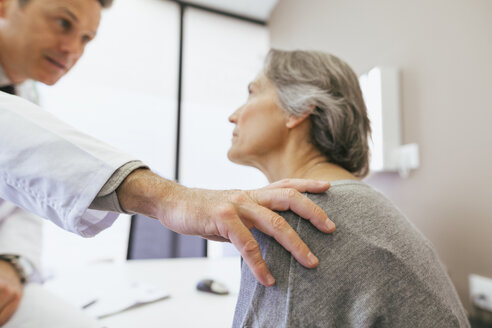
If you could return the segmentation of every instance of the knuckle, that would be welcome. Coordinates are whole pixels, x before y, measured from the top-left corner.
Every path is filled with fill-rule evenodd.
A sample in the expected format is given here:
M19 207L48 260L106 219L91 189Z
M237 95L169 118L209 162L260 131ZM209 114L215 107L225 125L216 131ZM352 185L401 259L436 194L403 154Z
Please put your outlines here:
M319 206L315 205L313 209L313 212L315 216L325 219L327 219L327 215L326 214Z
M292 188L287 188L286 191L287 196L289 199L293 199L294 198L298 195L298 191Z
M262 272L260 271L266 267L266 265L261 256L258 257L252 262L252 266L255 267L255 271L258 272Z
M276 185L279 187L288 187L290 184L290 179L286 178L285 178L283 179L282 179L276 182Z
M231 200L236 203L245 203L249 201L250 199L250 198L246 192L241 190L236 192L232 195L232 196Z
M300 238L296 232L292 229L285 229L287 230L283 233L285 237L287 242L283 245L290 253L294 254L298 254L298 253L303 251L306 246L305 244Z
M217 216L221 219L223 220L235 218L236 214L236 209L233 204L228 203L230 204L225 204L217 208Z
M256 253L260 251L260 249L259 245L256 240L252 239L251 239L247 241L244 246L243 249L244 254L252 254Z
M273 213L271 221L272 225L273 228L278 231L283 230L284 230L285 225L285 221L284 220L281 216L274 214Z
M304 248L304 244L298 237L292 244L291 253L297 251L299 251Z
M313 202L308 208L312 213L314 217L320 217L320 218L324 216L324 211L319 207L315 204Z
M263 271L266 265L261 255L259 245L254 240L250 240L244 245L242 255L245 260L247 264L252 270L258 274Z

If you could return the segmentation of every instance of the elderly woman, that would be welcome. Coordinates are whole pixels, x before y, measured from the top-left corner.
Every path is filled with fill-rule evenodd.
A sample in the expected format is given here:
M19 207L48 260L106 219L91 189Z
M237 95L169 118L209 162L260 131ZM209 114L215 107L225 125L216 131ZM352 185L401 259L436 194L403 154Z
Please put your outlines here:
M286 178L305 178L332 181L332 186L326 194L309 195L337 225L337 231L331 235L323 234L291 212L281 213L320 259L320 265L314 270L305 269L272 238L254 230L264 258L276 279L276 286L266 287L258 283L246 265L242 266L241 286L233 327L470 327L454 288L430 243L385 196L359 180L368 173L368 141L370 126L357 77L347 64L335 56L320 52L271 50L267 57L264 69L249 86L249 96L247 102L229 117L235 127L228 157L232 162L259 168L271 182Z

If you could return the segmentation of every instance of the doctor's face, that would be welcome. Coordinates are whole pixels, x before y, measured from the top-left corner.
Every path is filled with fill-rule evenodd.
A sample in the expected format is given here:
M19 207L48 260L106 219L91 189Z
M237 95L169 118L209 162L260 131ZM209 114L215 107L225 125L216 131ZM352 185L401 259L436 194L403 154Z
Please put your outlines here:
M55 83L74 66L83 53L86 45L95 37L99 24L102 7L98 0L31 0L21 6L18 0L0 0L1 9L0 28L0 59L5 71L10 79L15 83L20 83L27 79L33 79L51 85Z
M286 125L288 120L288 114L277 105L278 97L273 83L261 73L248 87L249 96L245 104L238 109L229 117L229 121L235 125L232 139L232 143L228 153L228 158L235 163L252 166L259 168L264 162L277 155L282 151L287 137L288 129Z

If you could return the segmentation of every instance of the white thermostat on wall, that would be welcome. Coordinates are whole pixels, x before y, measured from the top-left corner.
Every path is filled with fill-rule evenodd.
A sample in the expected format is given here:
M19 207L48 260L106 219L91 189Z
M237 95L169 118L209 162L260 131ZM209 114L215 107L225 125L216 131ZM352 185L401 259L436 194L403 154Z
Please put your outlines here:
M372 138L370 142L371 156L370 168L371 172L399 172L402 177L407 177L410 170L418 168L419 164L418 144L410 144L402 146L401 127L401 108L400 85L400 78L398 69L391 67L376 67L359 77L359 81L368 113L369 118L371 122Z

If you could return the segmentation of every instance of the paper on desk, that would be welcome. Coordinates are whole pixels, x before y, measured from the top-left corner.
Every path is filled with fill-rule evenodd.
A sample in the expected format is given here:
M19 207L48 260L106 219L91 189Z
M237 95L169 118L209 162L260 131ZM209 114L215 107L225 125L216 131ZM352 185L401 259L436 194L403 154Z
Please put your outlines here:
M149 284L138 282L134 282L124 286L118 286L105 291L94 303L86 307L85 312L97 318L103 318L141 305L150 303L167 298L171 295L168 292L155 286Z

